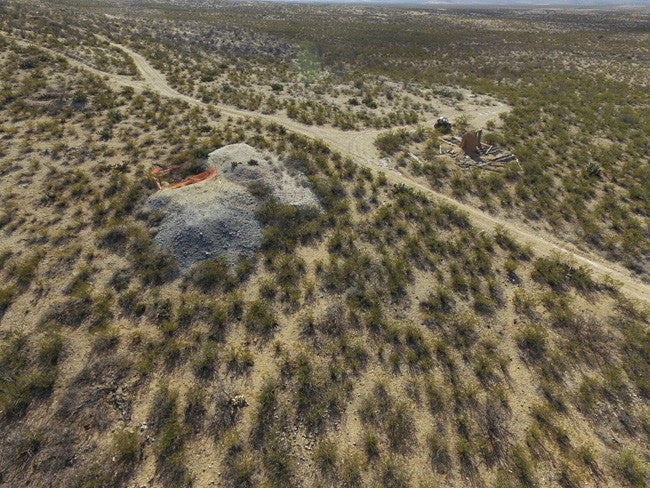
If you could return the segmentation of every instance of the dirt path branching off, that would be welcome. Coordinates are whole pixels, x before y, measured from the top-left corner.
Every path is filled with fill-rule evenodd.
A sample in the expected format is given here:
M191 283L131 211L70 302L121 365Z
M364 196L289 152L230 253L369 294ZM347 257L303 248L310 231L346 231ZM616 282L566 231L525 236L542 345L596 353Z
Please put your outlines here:
M650 302L650 286L633 277L631 273L622 266L595 255L586 253L542 231L534 230L520 222L511 222L491 215L479 209L423 185L394 170L390 170L385 174L389 182L405 184L436 200L456 206L468 214L473 225L488 232L500 227L504 229L520 242L531 246L536 253L544 255L557 254L591 270L600 279L608 277L620 286L621 291L628 296L646 302ZM343 155L352 158L355 162L376 172L380 169L374 163L380 157L373 143L380 131L373 129L349 132L330 127L305 125L280 114L265 114L213 104L221 113L232 116L255 118L279 124L296 133L322 141ZM180 93L169 85L164 75L153 67L143 56L120 44L112 43L112 45L121 49L132 58L143 79L138 80L128 76L106 73L84 65L78 61L70 59L70 63L91 71L101 76L106 77L116 84L140 90L148 89L166 97L177 98L196 106L208 106L204 102ZM480 116L484 118L492 115L496 117L503 107L486 107ZM488 113L492 109L494 114Z

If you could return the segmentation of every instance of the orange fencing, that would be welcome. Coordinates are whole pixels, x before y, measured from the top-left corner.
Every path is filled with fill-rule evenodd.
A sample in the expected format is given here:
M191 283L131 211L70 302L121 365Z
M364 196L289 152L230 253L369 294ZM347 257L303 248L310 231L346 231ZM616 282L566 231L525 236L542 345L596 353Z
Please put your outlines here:
M151 169L154 182L159 190L166 190L178 188L201 182L202 181L206 181L214 177L217 172L216 168L213 168L205 172L190 176L184 179L180 182L165 188L163 188L159 180L155 175L164 174L180 166L176 165L173 165L168 167L160 169L154 166Z

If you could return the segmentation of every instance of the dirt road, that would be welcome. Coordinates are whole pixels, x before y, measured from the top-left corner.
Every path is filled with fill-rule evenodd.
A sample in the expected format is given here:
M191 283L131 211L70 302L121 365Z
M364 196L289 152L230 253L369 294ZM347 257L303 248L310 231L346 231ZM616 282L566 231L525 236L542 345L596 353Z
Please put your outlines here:
M650 286L637 279L626 269L620 265L591 254L587 254L570 244L558 240L549 234L532 229L520 222L511 222L491 215L419 183L394 170L388 169L385 174L391 183L402 183L414 188L434 199L454 205L467 213L475 227L490 231L500 226L507 230L512 236L522 243L531 245L537 254L549 255L557 253L591 269L596 277L602 278L608 276L620 284L622 293L645 302L650 302ZM237 109L229 106L213 104L225 115L256 118L284 125L287 129L311 138L320 139L333 149L376 172L380 169L374 164L380 157L373 143L380 130L344 131L331 127L305 125L278 114L271 115ZM167 83L165 76L153 67L143 56L120 44L113 44L131 56L143 79L137 80L127 76L104 73L73 60L71 62L102 76L107 76L115 83L139 89L147 88L164 96L181 99L193 105L206 106L203 102L178 92ZM503 107L486 107L478 114L482 118L496 116L499 110L503 111Z

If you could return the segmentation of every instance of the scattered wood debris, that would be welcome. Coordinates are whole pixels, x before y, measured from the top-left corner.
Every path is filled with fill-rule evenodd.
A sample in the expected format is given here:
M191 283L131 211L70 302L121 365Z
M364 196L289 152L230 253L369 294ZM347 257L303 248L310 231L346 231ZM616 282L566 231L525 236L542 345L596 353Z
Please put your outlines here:
M467 152L461 149L460 146L462 139L456 136L441 139L446 144L452 147L443 151L443 145L440 146L440 153L450 155L456 164L464 169L477 168L500 172L505 164L511 161L515 161L519 162L515 155L510 152L498 147L494 145L483 145L479 143L474 152Z

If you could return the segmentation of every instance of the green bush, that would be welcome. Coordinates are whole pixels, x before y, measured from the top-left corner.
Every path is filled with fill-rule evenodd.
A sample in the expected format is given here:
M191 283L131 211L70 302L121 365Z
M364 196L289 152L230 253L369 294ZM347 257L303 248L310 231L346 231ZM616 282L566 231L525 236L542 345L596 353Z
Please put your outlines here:
M157 249L152 239L147 236L137 236L132 243L132 260L137 274L145 285L160 285L172 279L177 275L178 265L171 255Z
M256 470L255 465L255 457L250 453L246 451L243 444L237 434L233 434L226 442L225 454L223 463L225 467L225 477L227 485L233 488L251 488L255 486L254 479Z
M303 208L282 204L271 198L258 212L257 217L264 226L264 230L261 247L268 255L273 256L283 253L291 253L299 243L304 244L321 233L322 219L320 210L315 207ZM316 192L325 205L332 198L322 186L317 185Z
M237 373L242 373L250 369L254 364L254 355L250 349L246 347L241 347L229 346L226 350L224 357L225 362L229 371L233 371Z
M593 162L589 162L585 168L585 173L586 175L591 177L600 178L602 171L601 167L595 163Z
M186 397L186 404L184 414L184 423L197 431L201 426L207 410L205 405L206 395L205 391L201 385L194 385L187 390Z
M216 369L218 364L218 347L215 342L208 340L202 347L193 361L192 364L193 369L196 376L202 378L210 378Z
M414 439L415 427L413 413L407 403L396 399L389 394L384 384L378 382L373 389L372 393L363 399L359 408L359 415L363 423L381 428L384 432L392 449L399 452L408 451Z

